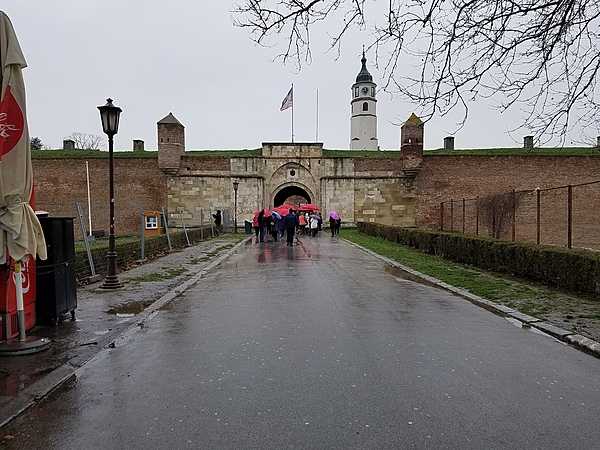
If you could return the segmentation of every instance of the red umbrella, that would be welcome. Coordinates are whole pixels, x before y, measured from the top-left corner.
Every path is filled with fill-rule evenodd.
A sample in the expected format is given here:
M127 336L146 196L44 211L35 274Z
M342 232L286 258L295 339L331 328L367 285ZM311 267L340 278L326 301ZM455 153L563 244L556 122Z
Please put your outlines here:
M301 204L298 210L304 212L316 212L320 211L320 208L318 206L311 203L307 203L309 204Z
M272 212L273 211L274 211L278 213L283 217L288 215L290 210L290 209L294 209L294 206L289 204L283 204L283 205L273 208Z

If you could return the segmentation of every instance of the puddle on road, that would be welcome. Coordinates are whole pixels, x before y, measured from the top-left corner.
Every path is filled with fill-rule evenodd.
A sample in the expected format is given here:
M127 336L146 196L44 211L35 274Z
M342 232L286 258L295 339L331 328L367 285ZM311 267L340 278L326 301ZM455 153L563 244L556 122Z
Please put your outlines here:
M432 287L444 291L444 289L437 285L421 278L417 276L411 274L397 267L389 264L385 266L384 271L390 274L395 277L399 278L403 280L411 281L425 286Z
M110 314L121 315L122 318L124 314L125 315L134 314L138 314L144 311L144 309L151 305L154 301L154 299L148 299L150 300L128 302L111 306L106 312Z

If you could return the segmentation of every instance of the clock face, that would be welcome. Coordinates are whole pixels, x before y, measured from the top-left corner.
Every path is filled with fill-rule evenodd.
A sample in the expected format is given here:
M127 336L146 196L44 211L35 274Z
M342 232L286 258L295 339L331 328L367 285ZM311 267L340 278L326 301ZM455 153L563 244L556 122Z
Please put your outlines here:
M368 94L369 90L367 87L363 87L361 91L364 95Z

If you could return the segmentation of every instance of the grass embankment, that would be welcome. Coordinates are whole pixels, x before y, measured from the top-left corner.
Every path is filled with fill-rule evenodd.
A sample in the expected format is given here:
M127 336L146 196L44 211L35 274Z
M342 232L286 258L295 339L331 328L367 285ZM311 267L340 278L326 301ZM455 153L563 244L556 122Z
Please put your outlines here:
M97 238L90 242L90 250L108 248L108 237L104 238ZM120 236L115 239L116 245L128 243L135 242L139 240L139 236ZM85 251L85 244L83 240L75 242L75 251Z
M426 254L412 248L391 242L382 238L370 236L355 230L342 230L342 237L418 271L436 278L454 286L463 288L475 294L490 300L513 308L524 313L549 321L559 326L588 336L600 341L600 301L590 296L574 295L522 280L455 263L436 256Z

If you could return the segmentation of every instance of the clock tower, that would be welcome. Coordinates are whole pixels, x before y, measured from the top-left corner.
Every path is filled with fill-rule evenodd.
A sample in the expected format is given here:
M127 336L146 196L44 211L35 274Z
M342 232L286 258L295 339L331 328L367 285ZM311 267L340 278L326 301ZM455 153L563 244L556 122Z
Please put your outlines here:
M376 85L366 66L367 60L363 49L362 63L362 67L352 87L351 114L351 135L350 148L353 150L378 150L376 105Z

